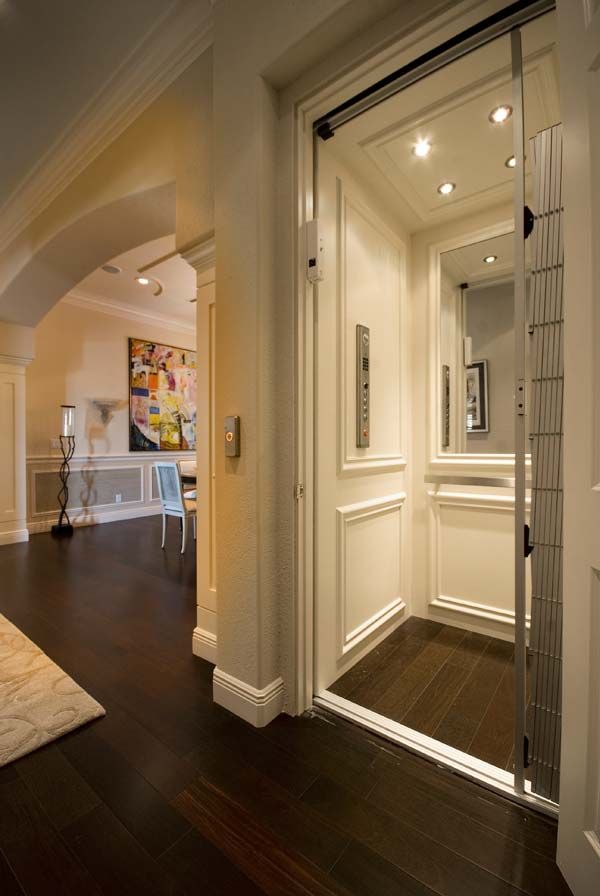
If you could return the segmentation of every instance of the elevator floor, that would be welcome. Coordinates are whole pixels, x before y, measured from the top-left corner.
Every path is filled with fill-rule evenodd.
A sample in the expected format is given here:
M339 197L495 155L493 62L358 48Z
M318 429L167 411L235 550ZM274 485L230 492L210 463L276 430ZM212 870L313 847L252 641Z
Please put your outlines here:
M513 663L514 647L512 643L412 616L328 689L333 693L503 769L512 770L514 727L514 676Z

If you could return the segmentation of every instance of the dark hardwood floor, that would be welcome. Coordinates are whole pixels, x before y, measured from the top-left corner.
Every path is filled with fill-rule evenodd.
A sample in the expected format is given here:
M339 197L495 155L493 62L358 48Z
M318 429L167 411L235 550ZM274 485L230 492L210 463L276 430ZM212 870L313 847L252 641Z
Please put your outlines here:
M6 894L227 894L231 896L250 894L355 894L359 896L519 896L552 896L569 892L555 864L556 828L555 822L505 800L330 716L309 714L296 719L283 716L259 732L211 702L211 665L190 656L191 636L195 618L194 559L191 552L181 558L175 549L162 553L156 517L77 530L71 541L54 541L47 535L34 536L29 544L0 547L0 610L107 708L107 716L0 770L0 893Z
M503 769L513 770L514 696L513 644L428 620L412 617L329 688L332 692Z

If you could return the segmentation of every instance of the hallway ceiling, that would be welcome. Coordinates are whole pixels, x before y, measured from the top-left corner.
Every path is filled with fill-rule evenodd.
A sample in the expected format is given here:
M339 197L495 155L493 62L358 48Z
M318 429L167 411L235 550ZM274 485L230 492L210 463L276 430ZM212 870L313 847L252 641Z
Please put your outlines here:
M435 74L415 84L339 129L327 147L382 198L411 233L512 200L513 172L504 164L513 152L512 118L500 125L490 123L488 115L496 106L512 103L509 36L506 36L466 56ZM525 120L526 138L560 120L558 85L558 63L555 49L553 16L544 16L523 28ZM416 158L412 148L420 140L429 140L432 148L427 158ZM449 196L439 195L437 186L448 181L457 185Z
M175 250L175 234L148 242L113 259L106 263L121 269L120 273L108 273L103 268L99 268L86 277L67 298L83 304L111 306L116 309L135 311L161 319L165 317L179 323L195 325L197 306L189 301L196 297L196 272ZM147 285L141 285L136 280L140 270L151 282ZM163 288L161 295L153 295L157 290L156 280Z
M97 2L73 0L0 0L0 103L4 124L0 159L0 243L14 236L26 217L35 214L74 173L79 162L85 164L116 136L115 130L127 126L179 72L179 65L190 65L190 54L201 39L203 26L209 32L211 0L104 0ZM175 50L177 59L168 56Z

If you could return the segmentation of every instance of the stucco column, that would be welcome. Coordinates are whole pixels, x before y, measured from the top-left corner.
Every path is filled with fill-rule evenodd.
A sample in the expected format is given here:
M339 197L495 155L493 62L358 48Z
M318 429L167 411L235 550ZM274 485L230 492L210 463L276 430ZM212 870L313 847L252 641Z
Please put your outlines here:
M196 341L197 363L197 446L196 450L197 470L197 616L192 638L192 649L194 654L212 663L217 664L217 588L216 565L215 510L216 497L215 480L215 345L216 319L215 288L215 243L214 236L201 241L181 252L182 257L196 270L197 284L196 308L197 314Z
M8 323L0 322L0 538L0 544L28 541L29 537L27 526L26 447L26 399L25 378L26 366L34 358L34 347L33 328Z

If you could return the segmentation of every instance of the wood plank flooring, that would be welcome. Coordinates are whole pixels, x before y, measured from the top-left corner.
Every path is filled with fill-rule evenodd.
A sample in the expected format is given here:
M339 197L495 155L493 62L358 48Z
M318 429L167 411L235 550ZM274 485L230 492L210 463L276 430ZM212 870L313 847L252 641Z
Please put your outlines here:
M159 520L148 518L77 530L71 541L58 542L45 535L34 536L29 544L0 547L0 610L105 706L107 716L0 770L0 891L3 896L49 894L177 894L361 896L473 896L553 896L569 892L554 861L557 828L553 821L509 802L331 716L310 714L295 719L283 716L259 732L211 702L211 665L190 656L191 635L195 620L194 557L159 551ZM419 661L433 685L437 661L454 656L451 689L487 655L488 687L492 690L494 651L472 640L455 643L450 632L428 640L419 626L409 635L377 649L379 658ZM482 700L463 684L456 728ZM398 697L417 718L420 700ZM442 688L431 690L432 705L442 705ZM365 686L367 679L356 672L354 687Z
M513 644L428 620L411 617L368 655L329 688L332 692L503 769L513 770L514 697Z

